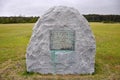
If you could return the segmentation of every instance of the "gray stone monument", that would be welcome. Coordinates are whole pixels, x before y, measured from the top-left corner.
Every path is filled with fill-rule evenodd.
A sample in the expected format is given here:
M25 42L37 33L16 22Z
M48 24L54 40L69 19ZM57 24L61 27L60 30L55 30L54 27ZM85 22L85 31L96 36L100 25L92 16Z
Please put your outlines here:
M92 32L88 22L76 9L69 7L61 6L57 6L59 7L54 7L48 10L36 23L33 29L33 31L27 50L26 59L27 71L30 72L37 72L43 74L50 74L48 73L57 74L92 74L94 71L95 58L95 54L96 48L95 39Z

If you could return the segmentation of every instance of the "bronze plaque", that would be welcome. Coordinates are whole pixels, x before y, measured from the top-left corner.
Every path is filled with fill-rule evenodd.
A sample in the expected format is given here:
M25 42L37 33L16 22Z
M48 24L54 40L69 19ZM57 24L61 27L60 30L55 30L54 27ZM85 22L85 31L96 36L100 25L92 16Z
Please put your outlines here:
M50 30L50 50L74 50L75 40L75 31L71 30Z

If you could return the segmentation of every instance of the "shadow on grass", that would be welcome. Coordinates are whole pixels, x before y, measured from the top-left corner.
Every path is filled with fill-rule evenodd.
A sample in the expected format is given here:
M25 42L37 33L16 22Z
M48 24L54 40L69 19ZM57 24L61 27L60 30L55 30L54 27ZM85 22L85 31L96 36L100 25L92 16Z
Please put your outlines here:
M91 76L97 74L95 72L91 74L53 74L49 73L47 74L43 74L32 72L28 72L26 71L21 74L24 76L28 76L36 74L43 76L51 76L49 75L54 76L66 76L64 75L69 76L74 76L72 75L77 76Z
M34 72L28 72L26 71L22 73L22 75L27 76L29 76L35 74Z

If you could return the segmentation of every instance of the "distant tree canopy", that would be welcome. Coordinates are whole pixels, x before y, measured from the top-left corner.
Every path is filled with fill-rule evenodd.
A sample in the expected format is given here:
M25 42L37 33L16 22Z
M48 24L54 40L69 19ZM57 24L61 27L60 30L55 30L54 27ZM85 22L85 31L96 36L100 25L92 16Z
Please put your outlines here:
M19 16L17 17L0 17L0 23L6 24L7 23L35 23L37 21L38 17L27 17Z
M100 15L92 14L90 15L85 15L83 16L87 18L86 19L90 22L120 22L120 15ZM9 23L35 23L39 17L25 17L21 16L17 16L15 17L0 17L0 23L4 24Z
M89 22L120 22L120 15L99 15L94 14L90 15L84 15Z

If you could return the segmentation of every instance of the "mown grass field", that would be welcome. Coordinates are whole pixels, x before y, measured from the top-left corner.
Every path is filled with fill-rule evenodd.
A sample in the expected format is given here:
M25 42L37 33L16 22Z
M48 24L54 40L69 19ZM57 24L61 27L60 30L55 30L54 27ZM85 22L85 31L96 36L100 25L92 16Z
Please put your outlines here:
M26 60L25 56L26 52L26 48L30 38L32 32L32 28L34 24L0 24L0 80L120 80L120 23L112 23L114 24L108 23L90 23L91 27L96 39L97 47L96 52L96 56L95 73L92 75L54 75L48 74L50 75L45 75L34 73L27 73L26 70Z

